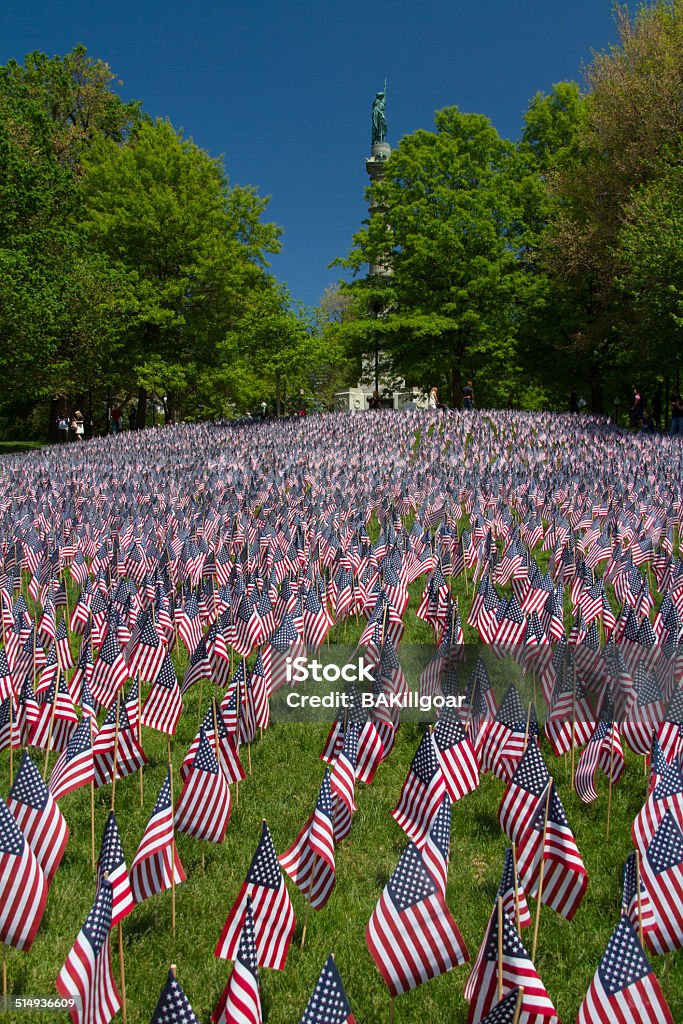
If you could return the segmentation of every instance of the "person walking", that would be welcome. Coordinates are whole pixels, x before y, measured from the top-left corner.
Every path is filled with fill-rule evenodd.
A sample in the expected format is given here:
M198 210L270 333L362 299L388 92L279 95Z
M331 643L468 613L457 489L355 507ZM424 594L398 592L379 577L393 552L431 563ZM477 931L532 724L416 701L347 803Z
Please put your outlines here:
M448 412L449 410L447 406L439 399L437 387L433 387L430 392L429 399L429 406L430 410L437 410L443 412Z
M463 389L463 410L472 410L474 407L474 394L472 381L470 380Z
M634 427L638 427L642 418L643 406L643 400L640 392L636 389L634 392L633 403L630 410L630 424Z
M116 434L120 433L122 428L123 413L119 405L116 405L112 410L111 414L113 433Z
M58 439L60 443L64 443L68 441L69 423L66 413L62 413L57 419L57 423Z
M679 435L683 435L683 401L679 392L672 397L671 406L671 423L669 432L670 436Z
M78 409L74 414L71 426L72 431L74 434L76 441L82 441L84 438L84 420L82 414Z

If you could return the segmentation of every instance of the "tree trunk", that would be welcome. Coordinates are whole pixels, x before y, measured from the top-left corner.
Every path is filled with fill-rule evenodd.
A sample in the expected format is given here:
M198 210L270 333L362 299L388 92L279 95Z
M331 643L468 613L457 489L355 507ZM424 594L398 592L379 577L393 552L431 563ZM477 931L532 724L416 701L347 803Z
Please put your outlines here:
M603 413L603 408L604 396L602 382L594 378L591 382L591 407L593 412L598 413Z
M460 398L462 394L462 376L459 362L457 363L453 362L451 366L451 402L453 408L458 408L460 403Z
M148 396L146 388L139 387L138 398L136 423L137 429L144 429L146 426L147 404Z
M166 397L165 406L165 422L168 424L175 424L178 420L181 409L179 395L173 391L169 391Z
M48 438L50 442L54 442L58 440L57 421L60 415L66 412L66 399L62 396L51 399L49 405L49 413Z

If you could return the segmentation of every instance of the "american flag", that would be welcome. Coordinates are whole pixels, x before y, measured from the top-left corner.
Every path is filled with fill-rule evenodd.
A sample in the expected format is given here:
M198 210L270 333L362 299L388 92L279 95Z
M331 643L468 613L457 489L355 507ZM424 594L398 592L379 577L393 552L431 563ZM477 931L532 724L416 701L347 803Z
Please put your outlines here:
M648 947L655 953L664 953L683 948L683 832L670 811L666 811L641 861L641 878L650 898L654 913L654 926L645 934Z
M114 811L111 810L107 819L101 845L97 868L98 882L102 882L106 877L112 888L112 912L111 927L115 925L124 918L134 909L135 903L131 889L122 846Z
M559 1019L550 997L508 915L502 913L502 989L504 996L517 987L524 988L520 1018L526 1024L541 1024L546 1021L550 1024L558 1024ZM471 1001L466 1024L474 1024L491 1011L497 1001L498 981L499 923L497 909L493 908L486 934L468 981L468 989L471 993Z
M24 753L21 763L8 796L7 806L33 851L49 886L66 849L69 833L66 821L28 754Z
M336 761L331 774L330 782L333 804L333 822L335 842L341 842L349 833L351 828L353 812L357 809L354 801L355 783L355 771L357 758L359 730L358 725L353 722L349 722L344 738L343 748Z
M132 892L137 903L171 887L173 881L177 885L185 881L186 877L178 855L174 839L174 827L170 788L172 782L168 775L159 793L156 803L131 867L129 876Z
M355 1018L351 1010L334 957L330 954L320 974L299 1024L355 1024Z
M271 668L269 662L272 649L268 649L268 654L264 648L258 654L252 670L251 677L255 722L257 728L267 729L270 723L270 707L269 703Z
M478 787L480 778L479 769L473 745L454 711L447 709L440 715L434 730L433 736L437 754L440 763L447 792L454 803Z
M603 720L596 725L589 742L582 753L577 766L575 778L576 791L584 803L593 802L598 796L594 783L596 769L600 767L605 774L611 777L612 784L616 783L623 772L625 764L617 724Z
M22 740L20 731L20 727L17 721L17 714L16 707L13 696L10 695L0 703L0 751L9 748L11 744L13 749L19 748L22 744Z
M96 787L108 784L112 781L114 770L114 763L116 760L116 778L121 779L135 772L147 763L147 758L134 732L131 728L126 707L119 694L108 711L101 728L93 741L93 757Z
M175 826L178 831L210 842L219 843L223 841L228 827L232 806L232 801L227 780L219 765L215 754L202 726L200 730L200 739L198 748L175 806Z
M228 732L222 712L214 706L216 700L212 698L212 706L207 710L202 725L195 736L180 767L180 781L184 782L191 767L199 747L201 727L205 731L207 739L214 750L216 749L216 726L218 733L218 761L229 784L245 779L245 773L232 735Z
M399 995L466 962L469 956L465 943L437 885L427 870L419 849L411 841L405 849L374 910L366 929L366 941L370 952L392 996Z
M214 956L223 959L235 959L246 910L247 899L251 898L259 965L281 971L284 967L295 926L295 916L267 824L263 820L261 837L253 857L245 880L229 914L218 941Z
M49 790L55 800L64 796L76 789L93 782L95 778L91 732L91 718L83 718L75 731L72 735L67 748L58 758L51 772L48 784Z
M191 686L203 679L211 679L212 675L212 668L207 649L207 640L206 636L201 636L197 645L192 653L182 681L181 692L184 695Z
M258 971L258 959L251 899L247 898L243 924L232 974L211 1016L211 1021L217 1024L262 1024L262 1017Z
M655 923L654 911L649 896L640 876L637 858L637 853L633 850L625 860L622 881L622 898L621 913L627 916L636 929L641 925L643 933L649 930Z
M519 872L517 868L517 879L515 880L515 857L512 847L506 847L504 862L496 897L501 896L504 912L521 928L525 928L531 925L532 921L524 888L519 877Z
M0 799L0 941L26 952L33 943L44 913L48 891L48 884L35 854L4 801Z
M161 992L160 997L151 1018L150 1024L200 1024L182 987L178 981L173 968L169 972L167 980Z
M325 605L320 600L312 588L307 594L303 604L304 635L306 647L310 650L317 650L323 642L333 624Z
M538 892L541 861L544 861L542 901L568 920L572 919L584 896L588 883L588 876L563 808L556 786L552 783L548 799L544 794L529 826L520 836L517 849L519 874L525 891L534 897Z
M104 880L98 889L93 906L61 970L56 982L57 991L65 998L73 998L76 1002L70 1013L74 1024L108 1024L122 1006L112 971L109 940L112 911L112 886Z
M128 664L128 670L131 677L136 676L150 683L154 683L160 671L167 653L166 648L148 612L143 610L139 615L129 643L124 654Z
M241 600L234 621L235 631L233 646L236 652L244 657L248 657L254 646L263 639L261 620L248 594L244 594Z
M521 1007L522 989L517 987L512 989L501 1001L495 1004L487 1015L480 1020L477 1024L518 1024L519 1019L521 1012Z
M435 882L441 894L445 900L450 854L451 804L450 796L446 793L430 828L422 853L424 864Z
M509 780L525 750L526 742L526 727L527 715L521 702L516 686L512 683L506 693L493 721L486 721L481 726L477 737L475 749L481 769L490 771L500 777L505 781Z
M271 674L271 694L279 689L287 680L287 657L293 660L298 656L304 656L306 652L302 636L295 624L290 612L286 611L279 626L270 639L270 645L272 649Z
M670 764L665 764L659 780L635 818L632 827L632 837L634 845L643 856L666 812L670 811L677 821L683 823L683 770L679 761L675 760Z
M14 694L12 682L12 674L8 663L5 648L0 651L0 701L3 701Z
M616 1020L620 1024L642 1024L648 1022L659 1024L674 1024L674 1019L668 1007L656 977L644 953L634 926L626 916L622 916L611 937L577 1016L577 1024L613 1024Z
M60 751L64 751L78 724L79 720L63 673L59 671L59 679L55 678L39 706L39 718L32 726L29 735L29 745L39 748Z
M444 776L431 732L427 728L423 735L405 780L399 801L392 815L407 836L421 848L426 841L428 832L437 813L446 791Z
M201 621L197 599L194 594L190 594L182 608L176 609L175 619L179 634L186 646L189 656L196 648L202 634Z
M621 733L635 753L648 754L658 726L663 721L666 710L666 703L663 699L659 682L655 673L647 673L643 665L637 665L631 685L621 686L617 692L620 698L625 692L627 701L620 699L618 704L621 718Z
M534 818L541 798L546 791L549 781L549 773L536 743L530 743L527 748L516 769L502 799L498 815L500 826L511 841L517 843Z
M514 654L514 649L523 643L526 630L526 619L514 594L508 600L503 602L499 608L496 617L496 623L491 638L494 652L504 656L508 654Z
M683 752L683 684L679 683L671 696L664 721L658 726L657 737L665 757L670 761L674 757Z
M101 705L109 707L115 699L117 693L129 677L129 671L122 653L115 627L110 623L95 666L90 684L90 689L93 696Z
M154 729L167 735L174 735L183 706L182 698L175 670L170 655L166 653L160 669L143 705L141 712L141 723L147 727Z
M83 685L87 683L89 689L92 678L94 667L91 642L89 638L84 638L81 644L76 670L69 683L70 689L74 702L80 703L82 699L82 691Z
M367 710L361 707L358 691L351 685L344 691L347 698L347 708L340 708L335 722L331 728L320 756L322 760L333 765L343 748L345 723L356 722L359 727L358 752L356 764L356 780L369 784L372 780L378 766L384 758L384 748L374 723L369 718Z
M334 853L334 835L332 819L332 797L330 785L330 771L326 768L315 809L293 843L279 858L280 864L289 875L314 909L322 909L332 893L336 880Z

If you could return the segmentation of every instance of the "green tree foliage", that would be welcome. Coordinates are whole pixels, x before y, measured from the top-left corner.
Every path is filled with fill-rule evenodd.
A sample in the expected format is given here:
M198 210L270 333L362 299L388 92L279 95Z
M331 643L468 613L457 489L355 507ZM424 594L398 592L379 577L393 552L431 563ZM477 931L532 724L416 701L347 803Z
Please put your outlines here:
M124 103L114 91L115 76L104 61L89 57L85 47L80 44L64 57L57 56L50 58L37 51L27 55L24 66L13 60L0 69L0 85L3 95L14 109L30 103L34 117L40 117L48 128L52 149L60 165L67 167L77 175L81 173L81 158L95 140L102 136L118 142L123 141L142 116L139 102Z
M395 371L427 388L435 382L448 390L453 401L460 401L463 378L477 377L479 401L501 403L518 386L519 370L516 346L521 311L533 294L537 277L523 265L531 244L524 216L527 171L517 148L500 137L485 116L462 113L454 106L436 113L436 132L418 131L403 138L387 162L384 180L368 189L372 214L365 228L354 237L354 250L343 263L359 273L368 263L384 267L388 272L359 280L350 287L365 298L366 316L349 324L346 333L360 350L371 351L378 335L383 353L390 355Z
M84 149L98 133L121 139L137 114L137 105L124 105L109 89L111 74L103 63L89 60L81 46L63 59L30 54L24 67L12 62L0 69L0 367L3 373L5 406L27 405L60 392L77 393L94 383L93 363L120 324L116 274L98 254L84 251L76 227L81 204L78 183Z
M621 268L619 282L630 299L633 309L632 334L638 333L646 343L639 347L640 368L654 377L663 372L679 369L683 361L683 204L683 162L670 167L658 178L634 191L625 208L615 256Z
M566 404L571 383L581 385L581 360L576 358L575 334L577 329L577 317L573 295L565 280L547 269L543 258L547 232L561 212L561 201L551 186L559 172L572 167L576 159L579 132L585 118L586 100L575 81L554 84L549 94L539 92L533 97L524 116L524 128L518 149L527 172L522 180L523 218L526 227L527 247L522 256L526 272L535 276L535 286L523 308L518 336L518 358L526 373L520 385L523 400L525 389L529 392L525 405L533 406L534 391L539 404L563 408Z
M200 376L205 386L223 385L212 404L236 397L225 391L224 340L251 307L250 295L266 293L274 285L265 272L265 254L279 250L278 229L260 221L266 204L252 189L229 186L220 163L175 131L166 120L142 123L123 146L103 137L96 139L84 160L85 174L81 185L84 207L81 227L87 248L105 254L127 283L131 325L110 368L110 376L165 397L169 419L195 412L190 399L203 399L198 390Z
M544 265L569 296L575 311L574 340L576 357L594 383L594 404L601 405L603 387L618 390L627 370L642 371L644 331L643 306L622 285L632 285L642 293L643 271L628 263L647 248L649 242L636 243L637 219L643 215L645 235L651 230L647 220L672 166L680 164L678 140L683 129L683 1L661 0L640 7L632 18L624 5L615 8L620 43L595 57L586 74L588 88L585 113L572 157L549 178L556 203L551 225L544 240ZM658 359L665 358L665 351L658 349Z
M227 415L253 405L255 394L276 388L271 368L278 345L275 327L282 327L282 349L289 352L289 377L303 361L299 342L311 334L268 272L266 256L279 250L279 228L262 220L267 203L252 188L231 186L221 165L163 121L151 122L136 103L122 103L107 63L90 58L81 45L62 58L30 53L22 66L13 60L0 69L0 360L4 383L3 412L10 418L36 402L63 394L73 406L82 405L85 393L129 399L139 395L138 421L144 424L147 393L163 401L167 418ZM256 350L268 336L273 353L263 360L262 375Z

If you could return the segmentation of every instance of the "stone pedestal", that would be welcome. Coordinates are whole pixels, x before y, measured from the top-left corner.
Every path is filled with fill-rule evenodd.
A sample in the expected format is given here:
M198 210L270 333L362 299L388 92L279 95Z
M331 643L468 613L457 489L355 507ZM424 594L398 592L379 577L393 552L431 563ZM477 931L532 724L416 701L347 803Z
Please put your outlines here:
M384 166L391 153L391 147L387 142L371 144L371 155L365 159L366 169L372 184L382 179L384 172Z

